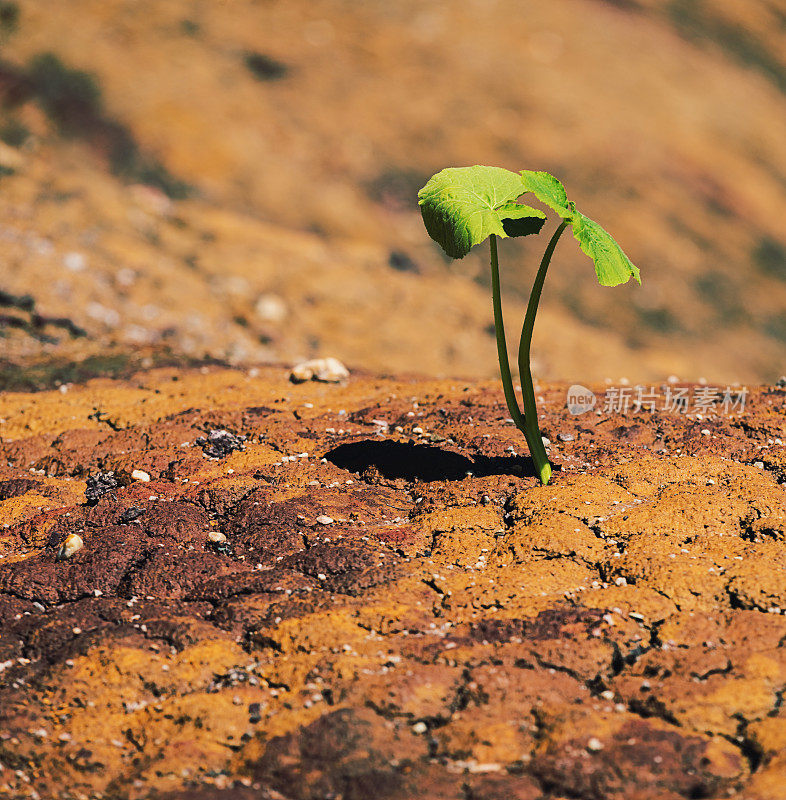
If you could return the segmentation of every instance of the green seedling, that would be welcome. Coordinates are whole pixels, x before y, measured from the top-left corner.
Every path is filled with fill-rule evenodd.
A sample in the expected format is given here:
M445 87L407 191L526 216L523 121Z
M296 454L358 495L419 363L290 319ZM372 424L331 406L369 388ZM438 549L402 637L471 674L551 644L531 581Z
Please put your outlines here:
M628 258L614 239L598 224L582 214L568 198L561 182L548 173L528 170L517 173L498 167L473 166L461 168L447 168L434 175L420 191L418 197L424 224L429 234L451 258L462 258L476 245L489 238L494 317L499 362L505 398L513 421L526 438L537 474L544 485L549 482L552 472L538 424L530 361L530 350L535 319L546 273L558 241L565 229L570 226L581 250L593 260L599 283L607 287L626 283L631 277L640 283L639 271ZM518 406L509 365L501 302L497 238L507 238L539 233L546 219L545 212L517 202L517 198L529 192L559 215L561 222L548 243L532 288L523 324L518 353L518 362L524 410Z

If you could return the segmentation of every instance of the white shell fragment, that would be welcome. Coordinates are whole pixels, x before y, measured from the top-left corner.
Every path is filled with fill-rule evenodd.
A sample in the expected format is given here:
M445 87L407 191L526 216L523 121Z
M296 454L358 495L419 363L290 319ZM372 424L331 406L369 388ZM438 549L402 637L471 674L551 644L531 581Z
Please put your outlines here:
M134 469L131 474L131 478L135 481L148 482L151 480L150 475L146 472L142 470L138 469Z
M210 531L208 534L209 541L215 544L222 544L227 542L227 538L225 534L219 531Z
M58 559L63 560L67 559L83 548L84 544L82 538L77 534L72 533L67 536L60 548L58 554Z
M296 383L300 383L312 380L337 383L347 380L350 375L349 371L337 358L330 357L319 359L314 359L300 363L291 369L290 380Z

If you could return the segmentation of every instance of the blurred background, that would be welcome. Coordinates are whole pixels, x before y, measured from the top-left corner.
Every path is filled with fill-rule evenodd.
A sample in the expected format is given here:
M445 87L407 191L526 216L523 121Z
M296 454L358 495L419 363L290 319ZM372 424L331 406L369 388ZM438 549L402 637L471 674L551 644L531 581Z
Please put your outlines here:
M772 381L786 369L786 0L231 0L0 0L0 384L6 388L147 364L217 360L241 365L333 355L356 369L487 378L497 374L486 246L461 261L449 262L424 233L415 193L432 173L446 166L476 163L551 171L562 179L579 208L609 229L643 272L643 287L600 288L572 237L563 238L551 267L535 332L534 369L541 378L659 380L673 373L686 380ZM539 237L503 242L501 257L509 339L514 347L531 281L554 220Z

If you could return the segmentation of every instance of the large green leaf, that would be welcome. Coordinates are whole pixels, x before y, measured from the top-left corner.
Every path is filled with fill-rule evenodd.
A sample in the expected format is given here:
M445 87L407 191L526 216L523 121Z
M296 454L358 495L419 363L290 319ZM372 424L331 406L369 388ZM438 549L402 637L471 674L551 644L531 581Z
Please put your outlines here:
M600 284L606 286L614 286L625 283L632 277L641 284L639 269L630 260L612 236L597 223L576 210L575 206L571 203L573 234L579 243L581 250L593 260L597 277Z
M503 238L537 232L545 220L543 212L513 201L527 190L520 175L502 168L477 166L445 169L433 176L418 193L419 203L425 226L430 236L453 258L463 258L472 247L494 234ZM506 220L512 221L505 225Z
M570 213L566 191L562 183L548 172L523 170L520 174L525 186L524 191L534 193L537 199L564 217L568 217Z

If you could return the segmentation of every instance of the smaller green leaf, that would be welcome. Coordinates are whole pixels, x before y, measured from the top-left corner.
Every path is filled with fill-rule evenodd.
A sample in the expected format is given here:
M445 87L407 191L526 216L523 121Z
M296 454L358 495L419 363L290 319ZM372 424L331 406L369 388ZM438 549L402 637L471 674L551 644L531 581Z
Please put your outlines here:
M540 201L554 210L564 218L568 218L571 214L568 203L566 191L562 183L548 172L524 170L520 172L523 180L526 192L532 192Z
M581 250L593 260L598 281L602 286L615 286L625 283L632 277L641 284L639 269L630 260L612 236L596 222L585 216L575 209L575 205L570 203L573 233L580 246Z
M525 235L530 232L536 232L534 223L524 223L525 218L545 219L544 212L513 202L526 191L521 176L506 169L476 165L471 167L445 169L434 175L418 193L419 203L425 226L430 236L453 258L463 258L473 246L482 242L492 234L505 238L511 235ZM505 220L513 220L507 224L512 234L504 226Z

